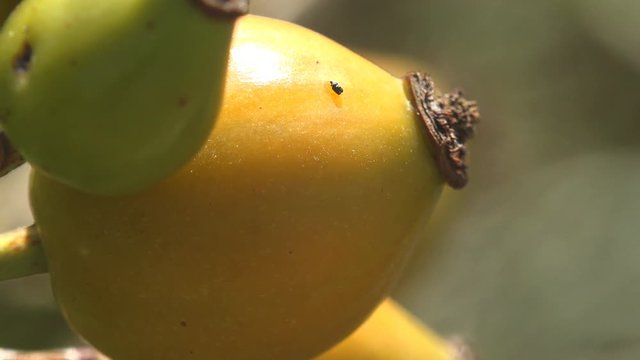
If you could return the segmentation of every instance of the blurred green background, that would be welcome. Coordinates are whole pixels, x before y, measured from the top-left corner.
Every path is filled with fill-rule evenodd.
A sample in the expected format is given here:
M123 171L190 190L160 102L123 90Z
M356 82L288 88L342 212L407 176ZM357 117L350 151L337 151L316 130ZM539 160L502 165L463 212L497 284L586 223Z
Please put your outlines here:
M445 336L463 336L481 359L640 359L640 219L640 140L640 0L549 0L529 1L485 0L349 0L253 0L253 12L294 21L325 34L400 74L414 66L433 74L442 84L459 86L480 104L482 120L472 145L469 186L461 192L447 191L430 225L430 237L420 244L405 276L393 292L396 299ZM0 284L0 346L18 348L37 348L67 345L74 340L53 304L45 275ZM26 168L0 180L0 200L5 206L0 207L0 231L30 222L26 200Z

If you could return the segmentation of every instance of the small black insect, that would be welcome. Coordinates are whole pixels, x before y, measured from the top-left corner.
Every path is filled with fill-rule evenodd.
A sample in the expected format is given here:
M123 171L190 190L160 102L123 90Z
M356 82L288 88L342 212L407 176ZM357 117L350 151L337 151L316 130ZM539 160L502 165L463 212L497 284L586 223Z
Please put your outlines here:
M341 95L344 91L344 90L337 82L331 81L330 80L330 84L332 89L337 95Z

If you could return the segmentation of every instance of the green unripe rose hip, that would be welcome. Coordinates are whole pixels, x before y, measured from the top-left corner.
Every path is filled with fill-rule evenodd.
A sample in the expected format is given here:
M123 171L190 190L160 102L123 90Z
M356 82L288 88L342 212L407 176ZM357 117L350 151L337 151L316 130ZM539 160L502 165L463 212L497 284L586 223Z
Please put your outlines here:
M116 194L134 191L157 181L176 171L194 155L208 136L219 107L231 33L235 22L230 18L219 17L205 11L206 6L191 0L26 0L21 2L7 20L0 34L0 124L16 147L33 166L64 183L84 191L100 194Z

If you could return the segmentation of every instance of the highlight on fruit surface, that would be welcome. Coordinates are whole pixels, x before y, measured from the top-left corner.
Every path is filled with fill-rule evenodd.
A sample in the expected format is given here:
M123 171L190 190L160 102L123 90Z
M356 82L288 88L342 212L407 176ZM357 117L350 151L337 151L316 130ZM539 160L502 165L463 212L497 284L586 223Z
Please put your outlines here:
M422 239L426 223L445 183L434 160L435 153L406 81L397 79L337 43L302 27L271 19L245 15L238 21L234 34L222 109L208 140L188 165L157 185L131 195L108 197L91 195L64 184L35 169L31 183L31 205L48 261L56 299L72 327L99 350L116 359L182 359L311 358L330 348L355 329L386 295L401 271L415 243ZM331 81L343 88L341 95L332 90Z
M198 150L206 139L219 109L230 41L236 17L245 10L247 1L161 0L23 0L13 10L0 31L0 125L23 156L35 167L64 183L88 192L103 194L117 194L135 191L157 182L183 166ZM245 6L228 8L228 4L238 4Z

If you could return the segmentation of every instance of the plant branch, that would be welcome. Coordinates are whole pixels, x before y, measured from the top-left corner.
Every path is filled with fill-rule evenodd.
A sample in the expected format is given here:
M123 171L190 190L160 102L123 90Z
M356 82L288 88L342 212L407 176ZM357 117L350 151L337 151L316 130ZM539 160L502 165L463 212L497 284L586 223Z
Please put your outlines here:
M47 272L47 264L41 241L35 224L30 226L22 228L9 232L0 234L0 281L22 277Z
M93 348L87 347L77 347L73 348L69 348L44 351L21 351L9 350L0 348L0 359L25 360L106 360L110 360ZM450 339L450 344L454 352L452 360L473 360L474 358L466 345L458 338Z
M46 351L19 351L4 349L0 348L0 359L25 360L110 360L92 348L68 348Z

